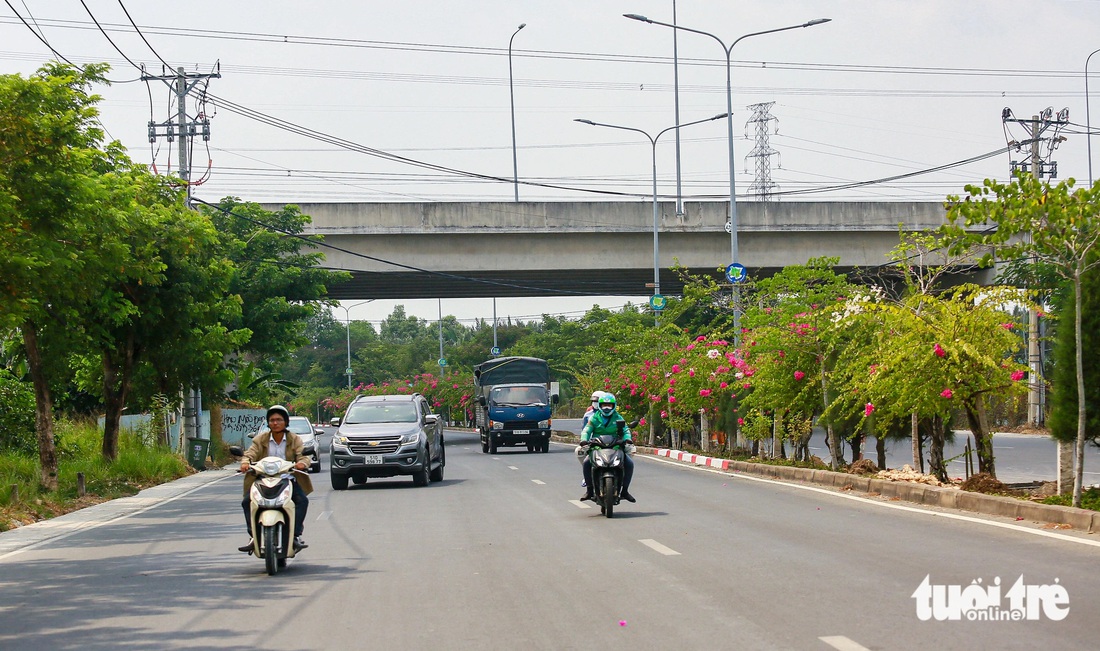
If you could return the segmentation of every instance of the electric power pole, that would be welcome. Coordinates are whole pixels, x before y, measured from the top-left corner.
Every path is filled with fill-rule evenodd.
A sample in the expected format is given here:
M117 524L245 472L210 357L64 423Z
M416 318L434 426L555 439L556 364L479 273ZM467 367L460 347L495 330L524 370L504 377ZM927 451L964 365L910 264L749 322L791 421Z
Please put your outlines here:
M754 112L746 124L746 130L750 124L755 124L756 147L746 155L746 159L755 158L755 179L748 190L755 193L758 201L766 202L770 200L770 194L773 189L778 187L771 179L771 157L780 153L769 145L773 122L777 123L778 119L770 114L770 110L775 102L768 102L751 105L745 108Z
M162 134L170 143L178 138L178 174L185 188L187 207L191 207L191 187L190 150L191 138L201 134L203 141L210 141L210 119L203 114L192 119L187 113L187 96L199 82L221 77L219 64L214 73L188 73L180 66L173 75L164 70L161 75L141 74L142 81L161 81L174 90L177 102L177 111L174 123L171 117L160 123L150 120L148 124L148 136L151 144ZM202 410L202 396L200 388L191 388L185 398L183 413L183 430L189 438L202 438L201 418Z
M1051 159L1053 152L1066 138L1058 134L1069 122L1069 108L1064 108L1055 115L1051 106L1029 119L1015 118L1011 110L1007 107L1002 110L1002 120L1003 124L1014 123L1025 129L1030 139L1023 141L1010 141L1008 145L1015 146L1018 152L1023 152L1026 146L1029 155L1027 159L1010 161L1012 173L1020 172L1032 174L1036 179L1057 178L1057 162ZM1029 382L1028 423L1037 427L1044 423L1045 401L1045 382L1043 375L1039 318L1037 310L1029 310L1028 345ZM1053 127L1053 133L1049 136L1043 135Z

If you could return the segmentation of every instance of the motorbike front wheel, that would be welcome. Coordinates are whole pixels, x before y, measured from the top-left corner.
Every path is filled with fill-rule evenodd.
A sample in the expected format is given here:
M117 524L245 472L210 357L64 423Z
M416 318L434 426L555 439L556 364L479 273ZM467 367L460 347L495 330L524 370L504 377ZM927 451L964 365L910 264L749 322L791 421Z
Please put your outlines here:
M615 501L616 493L614 486L615 478L611 474L605 474L602 479L603 514L608 518L612 518Z
M270 527L263 528L263 548L266 570L269 575L275 575L279 569L278 558L278 525Z

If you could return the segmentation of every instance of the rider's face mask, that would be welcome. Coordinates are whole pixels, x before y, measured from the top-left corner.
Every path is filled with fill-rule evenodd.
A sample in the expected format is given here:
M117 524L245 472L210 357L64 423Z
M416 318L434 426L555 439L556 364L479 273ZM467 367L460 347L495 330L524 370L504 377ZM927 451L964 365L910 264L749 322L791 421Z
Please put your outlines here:
M604 404L600 405L600 409L601 413L605 416L609 416L613 413L615 409L614 405L610 404Z

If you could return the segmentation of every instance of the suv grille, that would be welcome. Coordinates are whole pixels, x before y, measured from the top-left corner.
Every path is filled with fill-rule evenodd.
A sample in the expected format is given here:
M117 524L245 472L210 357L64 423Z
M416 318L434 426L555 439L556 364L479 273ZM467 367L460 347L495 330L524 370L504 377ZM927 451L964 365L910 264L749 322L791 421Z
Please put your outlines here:
M400 446L400 437L394 437L383 439L349 439L349 448L353 453L362 455L373 454L390 454L396 452ZM371 441L377 443L377 445L370 445Z

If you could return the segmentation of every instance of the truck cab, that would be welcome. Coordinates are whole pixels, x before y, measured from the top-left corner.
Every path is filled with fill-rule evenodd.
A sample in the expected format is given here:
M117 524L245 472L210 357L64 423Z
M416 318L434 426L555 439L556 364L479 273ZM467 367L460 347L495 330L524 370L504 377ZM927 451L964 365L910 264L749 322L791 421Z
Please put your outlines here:
M476 366L474 370L477 399L477 422L483 453L495 453L499 447L526 446L529 452L548 452L552 426L552 407L558 400L555 383L550 382L547 362L543 359L523 357L503 357L490 360Z

